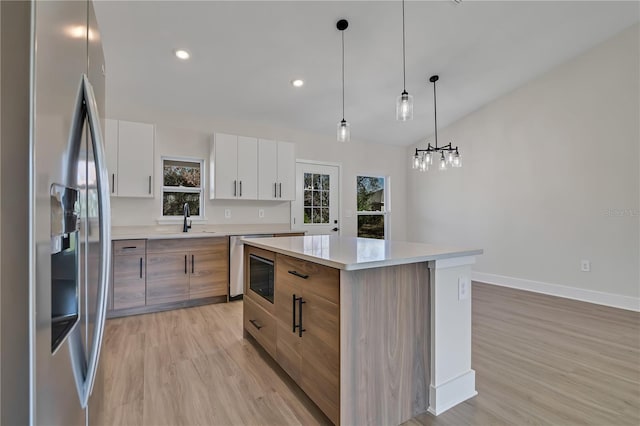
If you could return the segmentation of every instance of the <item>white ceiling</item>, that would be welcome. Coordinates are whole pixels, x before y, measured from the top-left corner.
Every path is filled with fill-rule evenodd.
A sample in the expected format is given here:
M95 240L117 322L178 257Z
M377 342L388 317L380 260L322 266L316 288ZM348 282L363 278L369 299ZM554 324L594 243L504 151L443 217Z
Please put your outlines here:
M95 8L101 30L107 65L109 104L116 111L119 104L179 114L253 121L335 137L336 124L341 118L340 34L334 23L344 17L351 23L345 33L346 101L345 117L352 125L352 140L407 146L433 133L433 89L427 77L438 73L438 127L451 123L505 93L639 21L639 2L602 1L516 1L504 2L466 1L459 5L449 1L407 1L406 6L406 35L407 91L415 97L415 120L405 123L395 121L395 100L402 90L401 1L222 1L218 2L156 1L97 2ZM171 53L178 47L190 50L193 59L181 63ZM296 90L289 84L292 78L303 78L306 86Z

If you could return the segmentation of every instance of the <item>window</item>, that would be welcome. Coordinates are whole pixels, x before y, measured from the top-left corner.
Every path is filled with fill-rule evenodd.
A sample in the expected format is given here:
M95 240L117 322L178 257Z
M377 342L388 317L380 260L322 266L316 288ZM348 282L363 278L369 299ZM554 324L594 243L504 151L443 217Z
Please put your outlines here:
M358 237L383 239L387 236L386 227L388 209L386 185L389 178L373 176L357 176L357 215Z
M163 158L163 181L162 214L164 217L179 216L183 216L183 207L185 203L189 203L190 213L191 216L204 216L203 207L203 193L202 180L203 160L190 160L171 158Z
M329 224L330 175L326 174L308 173L304 173L304 224Z

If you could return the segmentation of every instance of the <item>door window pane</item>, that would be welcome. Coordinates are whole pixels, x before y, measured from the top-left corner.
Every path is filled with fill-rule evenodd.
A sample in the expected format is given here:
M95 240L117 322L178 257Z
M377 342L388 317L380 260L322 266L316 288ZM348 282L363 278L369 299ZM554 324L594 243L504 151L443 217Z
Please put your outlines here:
M324 174L304 173L304 224L329 224L329 209L325 207L329 207L330 176Z

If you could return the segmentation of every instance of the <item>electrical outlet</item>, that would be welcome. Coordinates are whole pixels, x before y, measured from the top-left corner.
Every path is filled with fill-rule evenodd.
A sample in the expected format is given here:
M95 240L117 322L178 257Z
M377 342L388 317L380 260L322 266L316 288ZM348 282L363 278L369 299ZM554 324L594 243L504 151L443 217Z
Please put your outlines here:
M227 219L231 218L231 210L229 209L225 209L224 212L224 217Z
M469 298L470 294L470 283L467 277L459 277L458 282L458 299L459 301L464 300Z
M581 271L586 272L590 272L590 261L588 260L581 260Z
M264 209L258 209L258 217L260 218L264 218L264 213L265 215Z

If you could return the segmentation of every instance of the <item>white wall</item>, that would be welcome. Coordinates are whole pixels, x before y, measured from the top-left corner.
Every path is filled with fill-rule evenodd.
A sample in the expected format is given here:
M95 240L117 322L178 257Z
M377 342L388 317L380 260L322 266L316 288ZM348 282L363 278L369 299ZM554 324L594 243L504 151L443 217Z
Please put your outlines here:
M478 279L634 309L639 309L640 279L640 186L639 29L638 25L556 68L440 131L441 140L460 145L464 168L440 172L410 172L408 180L409 221L412 225L408 239L479 247L485 250L474 268ZM591 272L580 272L580 259L591 260ZM413 147L406 152L407 158L413 151Z
M139 225L154 225L161 214L161 156L181 156L207 159L209 154L209 139L212 133L220 132L288 141L296 143L296 158L328 162L341 163L343 187L341 193L342 214L341 223L342 235L356 235L357 223L355 215L344 217L345 213L356 211L356 175L366 173L391 176L391 206L403 206L390 214L390 234L392 239L406 239L406 158L404 148L355 142L338 143L333 135L314 135L289 129L274 127L264 123L251 123L226 119L188 116L181 114L151 111L141 111L133 105L129 105L126 99L110 92L107 75L107 116L116 119L156 123L155 199L143 199L112 198L112 221L114 226ZM208 200L208 190L205 215L209 224L290 223L290 202L262 201ZM231 209L232 219L224 219L224 209ZM265 210L265 218L258 218L258 207ZM357 135L357 128L352 132Z

